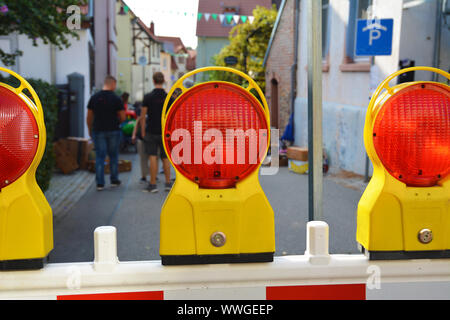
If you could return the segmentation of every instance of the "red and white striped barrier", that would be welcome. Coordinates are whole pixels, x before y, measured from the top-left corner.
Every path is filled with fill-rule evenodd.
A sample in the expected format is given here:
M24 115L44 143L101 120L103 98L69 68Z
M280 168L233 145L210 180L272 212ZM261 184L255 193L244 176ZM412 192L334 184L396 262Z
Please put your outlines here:
M374 299L450 299L450 259L382 261L370 261L363 255L328 255L328 225L323 222L308 222L307 249L304 255L276 257L272 263L227 264L178 266L162 266L159 261L121 262L117 260L116 231L115 227L101 227L96 229L94 238L95 256L94 262L50 264L38 271L16 271L0 272L0 299L93 299L148 300L255 300L330 299L334 300L347 299L355 300Z

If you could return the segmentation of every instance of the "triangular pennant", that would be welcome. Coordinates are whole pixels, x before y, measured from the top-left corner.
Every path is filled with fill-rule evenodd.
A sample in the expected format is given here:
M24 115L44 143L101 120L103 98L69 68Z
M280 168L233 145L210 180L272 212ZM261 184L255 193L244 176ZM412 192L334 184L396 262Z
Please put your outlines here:
M247 16L243 15L240 17L242 22L245 23L247 20Z
M200 21L202 17L202 13L199 12L197 16L198 20L199 21Z
M252 24L254 20L254 16L249 16L248 19L250 23L251 24Z
M226 15L227 23L230 24L231 24L231 22L233 19L233 15L228 14Z
M223 23L225 16L224 14L219 14L219 19L221 23Z
M211 17L215 20L217 20L218 15L215 13L213 13L212 15L211 13Z
M238 24L240 19L240 16L238 15L233 15L233 19L236 24Z
M211 15L210 13L204 13L205 20L208 22Z

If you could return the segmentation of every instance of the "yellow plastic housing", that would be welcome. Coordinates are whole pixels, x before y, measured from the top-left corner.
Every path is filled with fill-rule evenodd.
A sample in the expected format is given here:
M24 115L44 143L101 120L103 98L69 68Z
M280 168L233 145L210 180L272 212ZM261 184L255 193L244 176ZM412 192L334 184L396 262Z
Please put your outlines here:
M182 175L174 166L176 173L176 180L162 208L160 223L160 253L163 264L227 263L234 262L253 262L272 261L275 250L274 212L260 185L258 176L260 164L257 169L244 179L236 184L236 188L222 189L203 189ZM166 117L169 100L175 90L179 88L182 92L180 96L189 90L183 86L183 81L197 73L216 70L232 72L248 80L249 86L241 90L256 90L264 103L259 105L264 111L267 123L270 129L270 119L269 110L263 94L257 84L245 74L234 69L222 67L208 67L195 70L185 75L177 81L171 89L165 102L162 114L162 126L164 135ZM211 238L217 231L225 236L225 244L221 246L214 246Z
M35 174L45 150L46 140L46 131L41 103L36 93L29 83L19 75L5 68L0 68L0 70L9 73L20 81L20 86L15 88L3 83L0 85L12 91L25 102L35 117L39 132L39 141L37 151L31 165L21 177L9 185L1 189L0 196L0 264L14 267L16 261L21 261L17 265L27 269L27 263L22 261L37 260L43 260L53 248L53 234L52 209L36 181ZM33 98L34 102L23 93L23 89L28 89Z
M381 83L372 97L367 110L364 132L364 141L366 150L374 168L373 175L358 205L357 216L357 228L356 239L371 259L435 258L450 257L450 213L450 176L445 177L434 187L410 187L393 177L385 168L376 153L373 141L373 128L378 112L386 101L395 93L410 85L428 82L415 82L405 83L390 87L389 82L402 73L412 71L422 70L436 72L450 80L450 74L438 69L427 67L414 67L401 70L393 74ZM432 240L428 242L420 241L419 236L420 232L427 229L432 232ZM446 84L439 84L449 88Z

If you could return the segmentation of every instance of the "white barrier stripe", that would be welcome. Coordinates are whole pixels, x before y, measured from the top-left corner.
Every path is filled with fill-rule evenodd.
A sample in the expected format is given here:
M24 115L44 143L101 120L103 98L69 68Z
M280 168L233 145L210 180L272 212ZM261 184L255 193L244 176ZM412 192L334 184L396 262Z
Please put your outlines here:
M266 300L266 287L234 287L232 288L215 288L193 289L189 288L180 290L168 290L164 291L164 300Z
M12 271L0 272L0 299L41 298L63 298L69 294L74 298L84 298L79 295L96 295L84 297L94 299L99 297L114 298L120 296L131 299L189 299L190 295L212 297L245 297L249 299L310 298L314 297L327 299L343 297L361 299L383 296L383 289L392 288L396 293L392 297L401 299L403 283L415 283L418 288L425 287L424 291L444 283L442 289L450 282L450 259L425 259L411 260L369 261L364 255L328 255L328 227L324 222L309 222L307 226L308 230L308 245L304 255L275 257L273 263L252 263L178 266L162 266L160 261L119 262L117 258L116 232L114 227L98 227L95 232L95 262L81 263L47 264L44 269L33 271ZM437 295L443 299L450 299L450 290L437 290ZM397 283L399 290L394 290Z
M409 300L448 300L450 297L450 282L438 281L433 282L408 282L386 283L380 283L379 289L373 288L372 289L366 288L366 300L394 300L398 299Z
M48 264L43 270L12 272L0 272L0 299L21 295L26 296L51 295L54 291L55 295L102 292L161 291L192 289L211 288L229 288L278 286L365 283L375 276L379 276L381 283L450 281L450 259L428 260L370 261L362 255L330 255L329 263L320 266L311 264L307 255L275 257L273 263L228 264L162 267L160 261L118 262L111 272L96 272L92 263L80 263Z

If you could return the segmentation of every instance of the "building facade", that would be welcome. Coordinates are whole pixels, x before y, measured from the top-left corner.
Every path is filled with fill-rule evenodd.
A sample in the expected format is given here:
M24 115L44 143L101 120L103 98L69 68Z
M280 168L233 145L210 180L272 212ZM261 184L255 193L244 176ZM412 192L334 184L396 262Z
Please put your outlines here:
M95 0L93 2L95 15L94 24L95 59L95 89L100 90L103 86L103 82L106 75L111 75L117 78L117 50L118 52L117 41L116 14L116 0Z
M160 67L161 71L164 75L165 81L166 81L165 86L166 91L169 91L175 81L175 74L177 73L178 67L173 56L170 52L163 50L162 52L161 50Z
M198 40L196 63L197 68L214 65L212 58L221 51L222 48L229 44L228 36L232 28L236 23L231 19L227 19L226 16L235 15L239 15L252 16L252 12L257 5L269 8L273 5L271 0L227 0L221 1L199 0L198 12L203 13L214 14L220 16L214 20L211 16L207 21L204 17L197 22L197 26L196 33ZM219 18L222 14L222 19Z
M130 103L134 103L143 100L143 96L154 88L153 80L153 74L161 70L161 58L162 44L157 38L154 33L154 26L152 22L149 27L127 6L125 2L120 0L116 5L116 12L118 39L118 57L117 61L118 77L118 89L123 92L128 92L130 95Z
M364 175L366 168L366 154L363 141L363 131L367 106L372 93L378 84L389 75L398 70L402 60L414 61L416 66L433 66L447 71L450 67L449 50L450 34L442 12L442 1L404 1L400 0L384 1L329 0L323 2L322 45L323 56L322 77L323 133L323 144L329 158L331 170L345 170ZM393 27L392 54L388 56L375 56L372 67L370 57L360 57L355 55L355 27L357 19L366 19L369 15L370 9L377 18L392 18L394 22ZM300 1L300 14L298 48L297 92L294 113L295 145L308 147L307 56L307 18L306 1ZM432 80L433 74L424 72L416 72L413 80Z
M295 49L295 23L296 9L295 7L296 1L283 0L279 9L278 14L271 37L263 64L265 68L266 86L265 91L266 99L269 105L271 116L271 126L280 130L281 135L289 122L289 118L293 107L293 96L295 93L294 73L296 68Z
M176 81L185 74L187 70L186 67L188 56L189 58L188 52L182 41L180 37L162 36L158 36L158 40L164 44L165 51L171 54L174 59L177 66L176 72L173 74L172 81Z
M83 101L76 101L82 106L78 115L85 130L76 130L76 136L89 137L88 129L85 123L85 108L91 95L102 88L104 77L108 74L116 75L115 67L116 63L115 12L115 0L89 0L87 4L79 7L79 12L72 12L72 14L81 14L82 18L80 26L75 28L78 38L69 37L70 46L61 50L52 45L44 44L42 40L36 38L37 46L33 46L33 41L24 35L14 34L0 37L0 45L7 52L23 51L23 55L16 58L15 65L7 67L27 78L39 79L61 87L68 84L68 75L75 75L82 79L82 90L76 98Z

